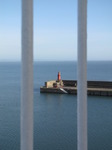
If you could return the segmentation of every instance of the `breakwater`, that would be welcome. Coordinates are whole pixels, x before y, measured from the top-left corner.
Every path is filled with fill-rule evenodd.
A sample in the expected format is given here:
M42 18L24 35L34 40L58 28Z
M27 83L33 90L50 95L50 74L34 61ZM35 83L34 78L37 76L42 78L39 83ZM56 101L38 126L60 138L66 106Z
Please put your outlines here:
M43 93L58 93L62 94L60 93L67 94L77 94L77 81L75 80L64 80L56 81L58 80L54 80L46 82L45 81L45 86L40 87L40 92ZM112 82L106 81L87 81L87 93L88 95L103 96L112 96Z

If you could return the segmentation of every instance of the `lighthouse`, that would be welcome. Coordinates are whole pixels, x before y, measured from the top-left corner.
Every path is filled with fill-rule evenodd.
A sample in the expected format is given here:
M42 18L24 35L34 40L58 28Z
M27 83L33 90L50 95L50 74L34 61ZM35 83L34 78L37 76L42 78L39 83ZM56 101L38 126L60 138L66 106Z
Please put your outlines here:
M57 81L61 81L61 76L60 72L58 72Z

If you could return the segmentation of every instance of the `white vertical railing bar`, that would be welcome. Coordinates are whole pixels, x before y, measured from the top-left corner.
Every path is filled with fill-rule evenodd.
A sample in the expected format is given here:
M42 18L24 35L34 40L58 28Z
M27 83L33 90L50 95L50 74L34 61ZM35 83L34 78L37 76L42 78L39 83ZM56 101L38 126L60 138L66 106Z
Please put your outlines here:
M78 93L77 110L77 135L78 145L77 143L78 150L87 150L87 0L78 0L78 68L77 66L78 72Z
M22 75L21 92L21 150L33 150L33 0L22 0Z

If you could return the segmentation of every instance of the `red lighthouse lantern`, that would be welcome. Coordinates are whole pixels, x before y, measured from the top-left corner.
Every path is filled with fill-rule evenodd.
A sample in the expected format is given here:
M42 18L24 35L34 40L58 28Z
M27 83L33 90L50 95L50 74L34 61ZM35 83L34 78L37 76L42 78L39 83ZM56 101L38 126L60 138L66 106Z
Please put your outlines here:
M61 75L59 71L58 73L58 81L62 80L61 79Z

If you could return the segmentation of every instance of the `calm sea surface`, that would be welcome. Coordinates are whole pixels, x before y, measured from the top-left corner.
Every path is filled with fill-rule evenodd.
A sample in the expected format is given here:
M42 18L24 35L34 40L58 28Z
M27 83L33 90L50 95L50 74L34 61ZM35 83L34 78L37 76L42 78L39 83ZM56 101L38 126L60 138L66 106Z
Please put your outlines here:
M77 108L77 97L74 95L49 94L40 94L40 89L39 91L40 86L44 85L44 82L48 80L56 79L58 70L60 71L63 79L77 79L76 62L35 62L34 65L34 150L77 150L77 120L76 116ZM20 150L20 77L21 65L17 62L13 63L0 63L0 150ZM112 97L95 97L89 96L88 99L88 150L112 150ZM88 80L99 80L112 81L112 61L108 62L88 62Z

